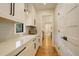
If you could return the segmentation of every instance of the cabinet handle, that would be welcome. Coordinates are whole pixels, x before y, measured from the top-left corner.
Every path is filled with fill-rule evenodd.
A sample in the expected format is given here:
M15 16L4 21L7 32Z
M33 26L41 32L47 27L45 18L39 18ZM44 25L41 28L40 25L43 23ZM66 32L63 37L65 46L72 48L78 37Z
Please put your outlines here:
M17 56L23 51L27 48L25 46L19 53L14 56Z
M36 22L34 18L34 25L36 25Z
M15 3L11 3L10 6L10 15L14 16L15 12Z
M66 36L61 37L64 39L62 40L68 41Z
M36 49L36 43L34 43L34 49Z
M13 3L13 12L12 16L16 15L15 14L15 3Z
M10 3L10 15L12 15L12 3Z

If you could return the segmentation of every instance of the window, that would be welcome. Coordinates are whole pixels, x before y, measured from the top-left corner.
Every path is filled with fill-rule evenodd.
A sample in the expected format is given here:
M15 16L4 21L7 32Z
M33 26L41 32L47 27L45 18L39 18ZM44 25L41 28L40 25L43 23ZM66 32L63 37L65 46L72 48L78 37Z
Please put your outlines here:
M23 23L21 23L17 22L16 25L16 33L24 32L22 31L24 30L23 27L24 29Z

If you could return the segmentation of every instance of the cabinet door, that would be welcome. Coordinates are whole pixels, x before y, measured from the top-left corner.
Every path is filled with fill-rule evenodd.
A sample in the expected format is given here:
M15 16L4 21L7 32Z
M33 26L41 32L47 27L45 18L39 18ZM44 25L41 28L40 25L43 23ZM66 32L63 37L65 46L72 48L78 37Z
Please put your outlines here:
M61 4L61 12L59 12L63 15L61 16L68 14L66 13L70 13L78 4L72 3L73 4L67 3L65 4Z
M15 3L15 12L14 19L15 17L16 21L25 23L23 22L25 22L24 19L25 21L25 16L24 7L24 3Z
M10 3L0 3L0 14L5 14L9 15L10 11Z
M33 46L35 45L31 44L28 46L26 46L28 47L17 56L33 56L33 51L34 53Z
M23 51L17 56L31 56L31 54L30 47L28 47Z
M7 19L11 19L12 21L12 18L13 20L12 15L10 15L11 9L11 4L9 3L0 3L0 17L7 18Z
M26 21L26 26L30 25L34 25L34 20L32 15L30 13L28 16L27 14Z
M33 55L35 55L39 47L39 43L40 43L38 38L36 38L36 40L34 42L34 46L33 51L34 49Z
M39 46L39 42L40 43L38 38L37 37L36 44L36 52Z
M35 17L36 19L35 15L36 17L35 10L35 9L33 5L32 4L28 4L28 8L30 12L29 12L28 16L26 13L26 25L36 25L34 24L35 22Z

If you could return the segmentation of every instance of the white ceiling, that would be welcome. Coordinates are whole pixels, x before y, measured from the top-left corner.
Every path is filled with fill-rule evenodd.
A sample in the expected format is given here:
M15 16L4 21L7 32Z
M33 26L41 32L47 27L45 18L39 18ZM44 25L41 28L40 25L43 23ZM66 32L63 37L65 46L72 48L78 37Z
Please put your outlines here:
M53 9L55 8L57 4L55 3L46 3L46 5L43 4L45 3L35 3L34 5L37 10L42 10Z

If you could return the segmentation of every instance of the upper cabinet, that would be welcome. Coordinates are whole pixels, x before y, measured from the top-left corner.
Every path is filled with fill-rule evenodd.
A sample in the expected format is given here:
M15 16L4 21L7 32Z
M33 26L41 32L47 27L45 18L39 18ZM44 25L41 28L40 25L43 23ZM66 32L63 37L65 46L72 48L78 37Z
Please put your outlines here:
M63 4L64 3L57 5L56 14L56 18L58 23L57 23L59 27L67 26L71 26L69 25L74 24L72 25L77 24L78 21L78 19L76 23L75 19L76 21L76 18L79 18L77 17L78 13L78 4L72 3L73 4L69 4L71 3Z
M12 19L12 17L10 13L11 12L10 7L11 7L10 3L0 3L0 17L7 18L8 19Z
M15 3L15 12L14 19L15 17L16 21L25 23L23 22L25 22L25 15L24 8L25 10L24 5L24 3Z
M24 23L25 22L25 18L24 5L23 3L1 3L0 6L0 17L1 17L12 20L17 22L21 22Z
M36 24L36 11L33 5L32 4L28 4L28 8L29 14L27 16L27 3L26 5L26 26L30 26L28 25L35 26Z
M64 3L57 5L57 11L56 9L58 16L60 16L61 17L66 15L75 9L78 5L78 4L71 3L73 4L68 3L64 4L63 4Z

